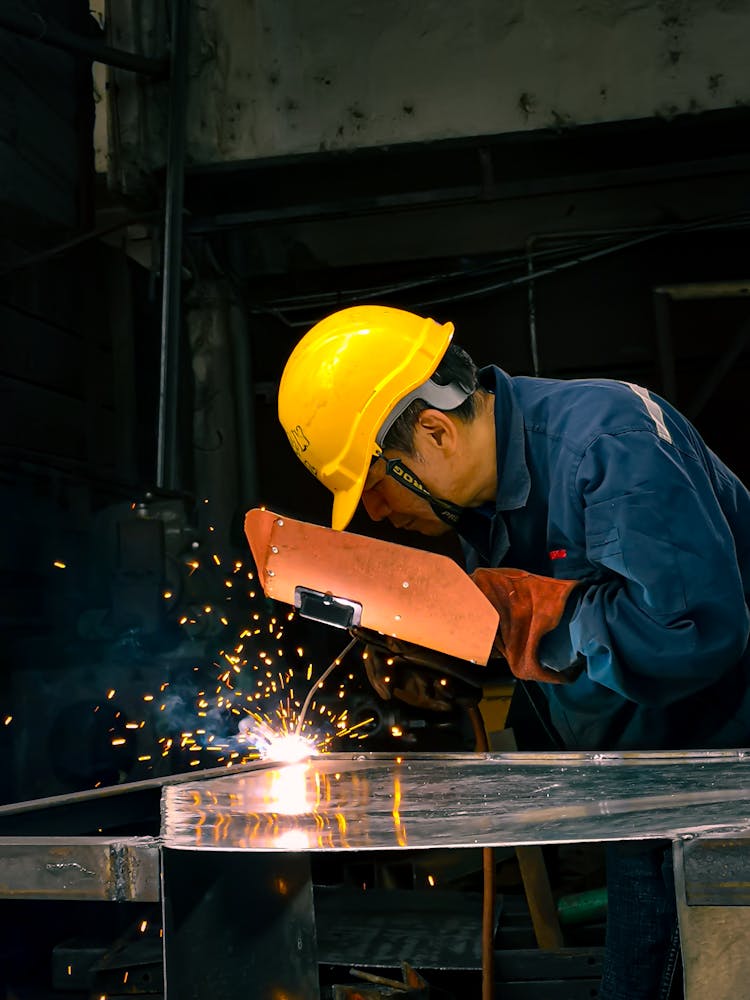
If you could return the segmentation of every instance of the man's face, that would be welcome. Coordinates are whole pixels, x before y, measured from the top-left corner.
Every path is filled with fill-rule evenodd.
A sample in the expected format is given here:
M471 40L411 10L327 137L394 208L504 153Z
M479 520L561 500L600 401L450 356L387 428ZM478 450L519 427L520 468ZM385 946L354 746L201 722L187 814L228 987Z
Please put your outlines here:
M433 511L428 502L407 489L386 473L385 462L376 460L372 464L368 474L362 496L362 504L373 521L389 520L395 527L418 532L425 535L436 536L444 534L451 530ZM431 492L431 472L428 461L417 455L406 455L400 452L390 450L384 453L386 458L397 458L405 463L422 481Z

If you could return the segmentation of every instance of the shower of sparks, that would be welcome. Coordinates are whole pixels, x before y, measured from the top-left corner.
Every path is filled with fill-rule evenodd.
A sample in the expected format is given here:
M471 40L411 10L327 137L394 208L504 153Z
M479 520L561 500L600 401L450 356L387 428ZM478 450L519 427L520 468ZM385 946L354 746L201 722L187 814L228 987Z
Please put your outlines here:
M236 766L262 757L278 761L298 760L337 748L343 740L365 740L373 718L350 721L346 696L355 673L339 671L327 676L338 660L325 672L296 640L287 650L284 630L295 617L295 611L273 614L258 609L255 574L243 561L208 552L202 560L192 557L185 560L186 577L211 573L214 581L210 599L174 609L174 619L191 638L225 631L230 636L242 601L248 607L246 624L218 649L211 663L202 660L191 669L197 691L191 690L191 704L181 706L180 723L171 731L173 699L180 697L174 682L151 683L145 692L123 692L110 688L102 690L102 705L116 706L120 698L141 707L129 709L130 719L118 711L110 729L110 746L131 752L142 773L155 770L166 757L172 771L197 767ZM158 724L158 732L169 734L150 737L154 726L146 726L146 718ZM172 599L175 590L168 588L163 591L164 600Z
M279 732L268 724L250 717L245 717L240 723L240 733L244 734L249 743L256 748L261 757L280 762L295 763L317 754L317 748L314 739L291 732Z

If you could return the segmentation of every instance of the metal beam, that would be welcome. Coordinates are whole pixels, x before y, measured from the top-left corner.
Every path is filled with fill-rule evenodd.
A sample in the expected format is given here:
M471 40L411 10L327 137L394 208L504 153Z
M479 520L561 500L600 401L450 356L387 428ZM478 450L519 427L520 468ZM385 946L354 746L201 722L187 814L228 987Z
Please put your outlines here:
M746 946L750 935L750 906L734 905L742 896L742 882L747 889L748 866L742 850L731 850L722 862L722 843L731 845L731 831L727 831L712 846L710 836L704 850L701 840L676 841L673 845L674 875L684 974L684 993L686 1000L703 1000L707 997L717 1000L733 1000L746 994L750 973L750 949ZM714 890L719 889L724 905L718 903L707 905L696 904L706 893L706 882L699 882L707 877ZM735 881L740 884L740 896L736 895L733 890Z
M194 781L197 775L193 772L157 777L110 786L0 805L0 833L10 837L30 836L35 837L52 834L75 836L89 834L95 831L149 823L156 829L158 822L162 789L168 785ZM228 773L243 773L272 766L269 762L258 761L230 768L220 767L200 771L201 777L207 779L223 777Z
M0 12L0 27L21 37L97 62L124 70L157 78L167 77L169 69L169 61L168 57L154 58L122 50L106 45L94 38L88 38L71 31L34 11L26 12L5 9Z
M157 902L160 897L159 862L159 844L156 839L145 837L121 838L95 837L32 837L22 838L0 837L0 899L29 900L79 900Z
M186 109L188 76L189 0L172 0L171 43L172 60L169 87L169 110L162 277L161 343L156 482L160 489L177 490L179 482L179 443L178 420L179 378L182 331L182 311L181 307L184 177L186 138Z
M677 401L677 388L675 355L671 332L671 326L669 292L666 288L656 288L653 295L654 318L661 377L661 383L662 395L675 406Z
M658 295L664 295L676 301L709 300L727 298L750 298L750 280L728 280L724 281L700 282L661 286L654 289L654 293Z
M742 837L717 836L683 841L681 851L684 876L685 899L688 906L750 906L750 839Z

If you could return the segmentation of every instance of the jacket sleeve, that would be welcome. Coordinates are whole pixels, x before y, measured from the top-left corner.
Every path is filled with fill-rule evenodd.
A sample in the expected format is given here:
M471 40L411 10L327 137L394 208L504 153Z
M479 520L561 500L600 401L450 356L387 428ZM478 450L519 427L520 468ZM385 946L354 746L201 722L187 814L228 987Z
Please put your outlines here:
M737 663L747 646L750 622L734 541L702 457L644 431L630 431L615 435L602 435L588 448L577 469L571 499L582 511L587 561L593 568L592 578L572 596L562 623L546 643L546 664L561 669L584 657L589 678L634 702L650 706L663 706L706 688Z

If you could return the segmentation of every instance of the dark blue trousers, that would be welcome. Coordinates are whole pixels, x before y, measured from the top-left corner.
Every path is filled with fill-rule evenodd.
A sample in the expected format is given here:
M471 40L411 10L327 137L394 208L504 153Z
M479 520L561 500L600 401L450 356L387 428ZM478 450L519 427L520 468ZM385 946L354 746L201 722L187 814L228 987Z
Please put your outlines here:
M671 844L667 841L620 842L607 845L606 856L607 868L608 910L604 970L598 1000L668 1000L680 959L676 904L673 876Z

